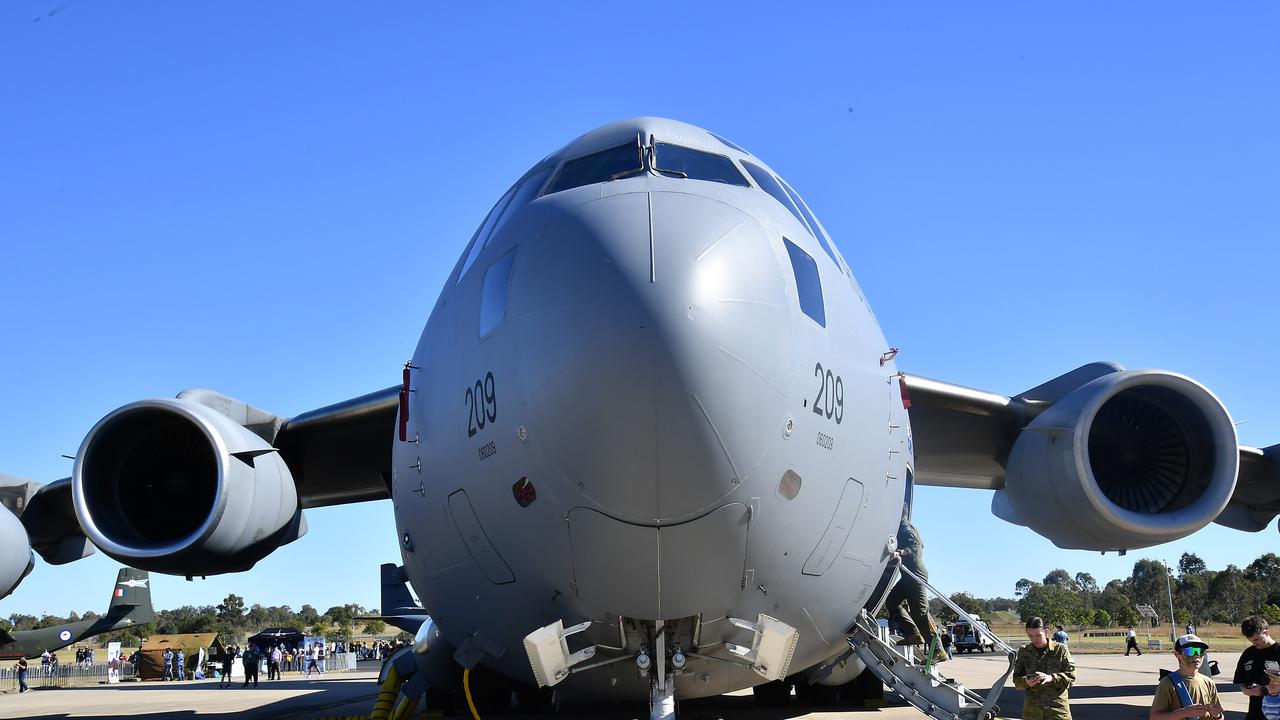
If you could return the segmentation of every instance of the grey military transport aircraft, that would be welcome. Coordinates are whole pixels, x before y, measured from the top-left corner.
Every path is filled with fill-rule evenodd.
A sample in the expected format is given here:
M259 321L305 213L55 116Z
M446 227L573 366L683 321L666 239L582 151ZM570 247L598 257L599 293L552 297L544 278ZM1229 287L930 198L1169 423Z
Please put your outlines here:
M241 571L305 532L305 508L391 498L404 573L431 616L419 629L416 659L424 683L481 667L518 683L553 686L556 696L648 700L652 717L674 717L676 701L755 687L758 698L785 702L793 684L851 684L864 669L893 684L903 666L849 653L867 628L864 610L891 559L898 520L915 483L993 490L992 512L1069 548L1128 551L1181 538L1212 522L1260 531L1280 510L1280 447L1240 448L1227 408L1204 386L1178 373L1091 363L1011 397L903 373L847 263L802 197L761 159L718 135L681 122L645 116L598 127L536 163L498 201L464 249L396 386L287 418L204 389L130 403L107 414L82 441L71 476L30 492L20 524L0 513L1 588L13 587L30 561L26 541L51 562L66 562L97 548L124 563L185 577ZM947 718L990 715L991 706L962 702ZM172 520L159 527L145 520L161 510Z
M51 652L103 633L155 622L147 572L130 568L122 568L113 587L107 613L99 617L66 624L27 631L0 631L0 660L22 657L31 658L40 657L46 650Z

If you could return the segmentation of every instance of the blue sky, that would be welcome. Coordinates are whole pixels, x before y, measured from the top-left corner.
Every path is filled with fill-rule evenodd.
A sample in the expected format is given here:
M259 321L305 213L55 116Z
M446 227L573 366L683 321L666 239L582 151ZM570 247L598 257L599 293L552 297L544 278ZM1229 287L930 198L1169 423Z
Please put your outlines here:
M1280 263L1279 6L1268 4L1123 3L697 4L524 3L484 8L421 3L94 3L49 1L0 3L0 469L47 481L65 476L84 433L106 412L131 400L206 386L286 416L396 383L445 277L484 213L513 180L545 154L596 125L635 115L664 115L707 127L761 156L806 197L852 266L906 371L1013 394L1094 359L1185 372L1211 387L1228 406L1247 445L1280 443L1274 279ZM1030 532L992 518L986 492L923 489L916 507L934 583L946 590L1011 596L1014 582L1061 567L1107 579L1127 574L1138 557L1169 558L1193 550L1216 568L1280 549L1276 528L1248 535L1213 526L1183 541L1123 557L1062 551ZM262 604L375 604L378 563L398 560L389 502L308 511L311 533L243 574L193 582L165 577L154 582L157 605L214 604L231 591ZM0 614L101 610L118 565L100 555L79 564L38 568L0 607Z

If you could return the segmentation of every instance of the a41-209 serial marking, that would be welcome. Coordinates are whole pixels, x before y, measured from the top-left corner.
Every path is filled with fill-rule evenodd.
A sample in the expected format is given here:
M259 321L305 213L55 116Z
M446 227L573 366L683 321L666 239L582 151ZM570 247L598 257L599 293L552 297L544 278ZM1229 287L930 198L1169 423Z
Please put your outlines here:
M482 378L475 381L474 385L467 387L464 394L464 401L468 408L468 437L473 437L487 425L496 421L497 417L496 386L494 375L490 370Z
M842 378L830 369L825 370L820 362L815 365L814 375L820 379L820 386L812 405L812 412L829 420L834 419L837 425L842 422L844 410L844 391Z

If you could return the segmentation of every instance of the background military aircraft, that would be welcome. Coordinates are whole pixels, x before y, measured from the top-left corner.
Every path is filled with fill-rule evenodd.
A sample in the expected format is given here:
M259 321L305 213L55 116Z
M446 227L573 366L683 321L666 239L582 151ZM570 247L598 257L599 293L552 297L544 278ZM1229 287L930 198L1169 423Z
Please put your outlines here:
M419 670L427 684L447 685L462 665L588 697L650 698L653 717L671 717L677 697L701 697L753 686L770 701L806 670L820 685L851 685L864 666L848 661L848 641L891 556L900 510L911 503L915 483L994 490L994 512L1069 548L1124 552L1184 537L1214 521L1241 529L1260 530L1280 509L1276 448L1239 447L1232 418L1212 392L1182 374L1093 362L1011 397L904 374L848 264L802 197L761 159L725 137L671 119L641 117L601 126L547 156L516 181L479 226L446 282L399 384L288 419L209 390L133 402L110 413L88 431L70 477L31 492L21 519L42 534L35 546L50 562L77 559L86 538L114 559L188 577L241 571L306 533L305 508L391 497L405 574L432 616L420 629Z
M33 658L41 656L46 650L51 652L103 633L154 622L155 618L151 598L148 572L131 568L122 568L119 572L106 613L96 618L55 626L26 631L0 631L0 660L20 657Z

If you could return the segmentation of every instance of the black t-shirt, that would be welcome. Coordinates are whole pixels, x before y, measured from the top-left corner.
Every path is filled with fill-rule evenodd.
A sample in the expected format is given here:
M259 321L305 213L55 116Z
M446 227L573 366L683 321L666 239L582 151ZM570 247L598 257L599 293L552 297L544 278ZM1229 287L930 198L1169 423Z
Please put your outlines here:
M1280 664L1280 641L1262 650L1250 646L1243 651L1240 658L1232 681L1239 685L1249 684L1266 685L1269 679L1264 669L1266 660L1273 660ZM1249 696L1249 708L1244 720L1264 720L1261 708L1262 697L1258 696Z

